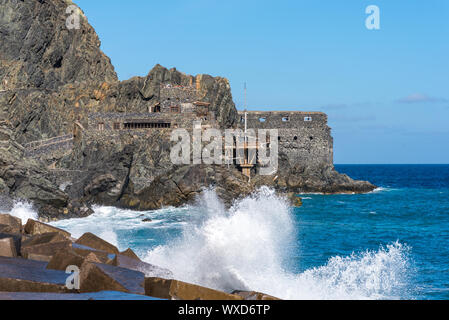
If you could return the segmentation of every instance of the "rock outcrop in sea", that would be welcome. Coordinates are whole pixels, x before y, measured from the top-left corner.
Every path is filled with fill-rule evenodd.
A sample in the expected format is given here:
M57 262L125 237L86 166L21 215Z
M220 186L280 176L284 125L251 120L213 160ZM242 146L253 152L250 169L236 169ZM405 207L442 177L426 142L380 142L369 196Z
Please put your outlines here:
M109 205L140 210L158 209L164 206L178 206L193 200L204 188L213 187L221 198L229 204L235 199L249 194L262 185L271 186L282 193L318 192L329 193L369 192L375 188L371 183L356 181L335 171L332 162L332 141L330 130L324 121L316 131L321 137L306 137L306 142L298 148L291 141L301 141L296 136L282 146L279 159L279 170L275 177L254 175L250 182L237 166L215 165L174 165L170 160L170 129L124 130L143 123L124 123L132 118L144 118L165 108L170 112L179 113L181 108L207 108L205 121L220 129L241 127L241 118L233 102L230 85L227 79L208 75L189 75L157 65L145 76L119 81L110 60L100 49L100 40L80 10L80 29L69 30L66 26L66 8L71 2L60 0L35 1L0 0L0 117L0 193L14 199L22 199L32 201L43 220L50 220L89 215L92 211L88 207L93 204ZM117 117L122 115L125 120L117 123L120 131L92 129L92 116ZM168 127L174 123L158 122L145 122L143 127ZM302 162L303 157L294 157L301 152L313 155ZM320 143L320 149L330 156L323 157L313 143ZM188 120L177 114L180 124ZM181 101L169 102L172 97ZM103 129L104 123L96 123ZM176 90L180 92L171 97Z

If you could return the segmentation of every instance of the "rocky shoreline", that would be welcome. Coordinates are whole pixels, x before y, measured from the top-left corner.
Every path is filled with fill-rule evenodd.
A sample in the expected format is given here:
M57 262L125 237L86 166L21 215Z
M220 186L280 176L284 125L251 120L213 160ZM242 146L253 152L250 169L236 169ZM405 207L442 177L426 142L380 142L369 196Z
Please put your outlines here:
M236 128L239 124L239 115L232 98L229 81L225 78L206 75L193 76L157 65L144 77L135 77L125 81L119 81L111 61L100 49L100 40L82 13L80 30L69 30L65 27L67 0L33 1L1 1L0 32L0 179L0 196L32 202L42 220L47 221L87 216L93 212L91 208L93 204L113 206L143 211L157 209L167 206L179 206L191 202L206 188L213 187L221 199L229 206L235 200L246 196L262 186L269 186L283 194L308 192L333 193L364 193L374 190L375 186L365 181L357 181L335 171L331 160L313 159L315 151L322 150L321 146L313 147L306 136L307 146L299 148L286 146L279 154L279 171L275 177L255 175L251 182L237 167L221 165L173 165L170 160L169 130L123 131L105 135L89 128L89 117L93 114L146 114L163 104L163 88L194 88L202 102L214 116L214 123L219 129ZM293 161L296 153L310 150L309 162ZM330 128L323 124L323 134L331 145ZM332 154L332 144L326 152Z
M223 292L173 279L173 274L169 270L144 262L130 249L121 252L113 245L91 233L86 233L78 239L73 238L67 231L30 219L23 225L20 219L7 214L0 214L0 300L95 300L99 299L148 300L160 299L167 300L279 300L276 298L259 292L243 291L238 288L231 292Z

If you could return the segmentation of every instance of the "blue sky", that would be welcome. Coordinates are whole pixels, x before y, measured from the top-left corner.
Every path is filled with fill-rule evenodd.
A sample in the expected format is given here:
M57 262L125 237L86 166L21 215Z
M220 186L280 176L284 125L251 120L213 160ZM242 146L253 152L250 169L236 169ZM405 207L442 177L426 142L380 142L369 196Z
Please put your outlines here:
M248 110L294 110L323 111L328 113L334 139L335 163L449 163L449 0L358 0L284 1L184 0L160 1L138 0L74 0L83 10L101 38L103 51L111 58L120 79L124 80L136 75L143 76L157 63L190 74L204 73L229 78L237 108L243 108L243 85L248 82ZM377 5L380 9L380 30L368 30L365 26L367 5Z

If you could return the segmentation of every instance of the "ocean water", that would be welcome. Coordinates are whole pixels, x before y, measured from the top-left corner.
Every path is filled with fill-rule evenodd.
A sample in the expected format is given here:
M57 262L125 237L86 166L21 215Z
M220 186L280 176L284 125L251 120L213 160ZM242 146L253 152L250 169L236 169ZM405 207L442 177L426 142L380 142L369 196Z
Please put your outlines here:
M339 165L336 169L354 178L368 180L380 187L375 192L359 195L336 195L302 194L304 205L300 208L290 208L285 200L276 196L272 190L263 188L253 195L238 202L228 211L217 198L213 190L207 190L195 205L144 212L136 212L109 207L95 207L95 214L87 218L58 221L53 225L69 230L76 237L87 231L92 232L115 244L121 249L132 248L146 261L173 270L175 278L222 290L247 289L260 291L286 299L449 299L449 165ZM35 214L29 205L19 202L14 208L15 214L25 218ZM145 218L151 218L152 222L141 222Z

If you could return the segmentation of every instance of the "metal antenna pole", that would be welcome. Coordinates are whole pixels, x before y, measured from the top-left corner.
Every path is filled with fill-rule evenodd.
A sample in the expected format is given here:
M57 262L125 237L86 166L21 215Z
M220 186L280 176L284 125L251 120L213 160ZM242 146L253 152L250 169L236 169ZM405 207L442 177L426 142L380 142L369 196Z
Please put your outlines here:
M245 140L246 142L247 125L247 85L245 81L244 86L244 103L245 119Z

